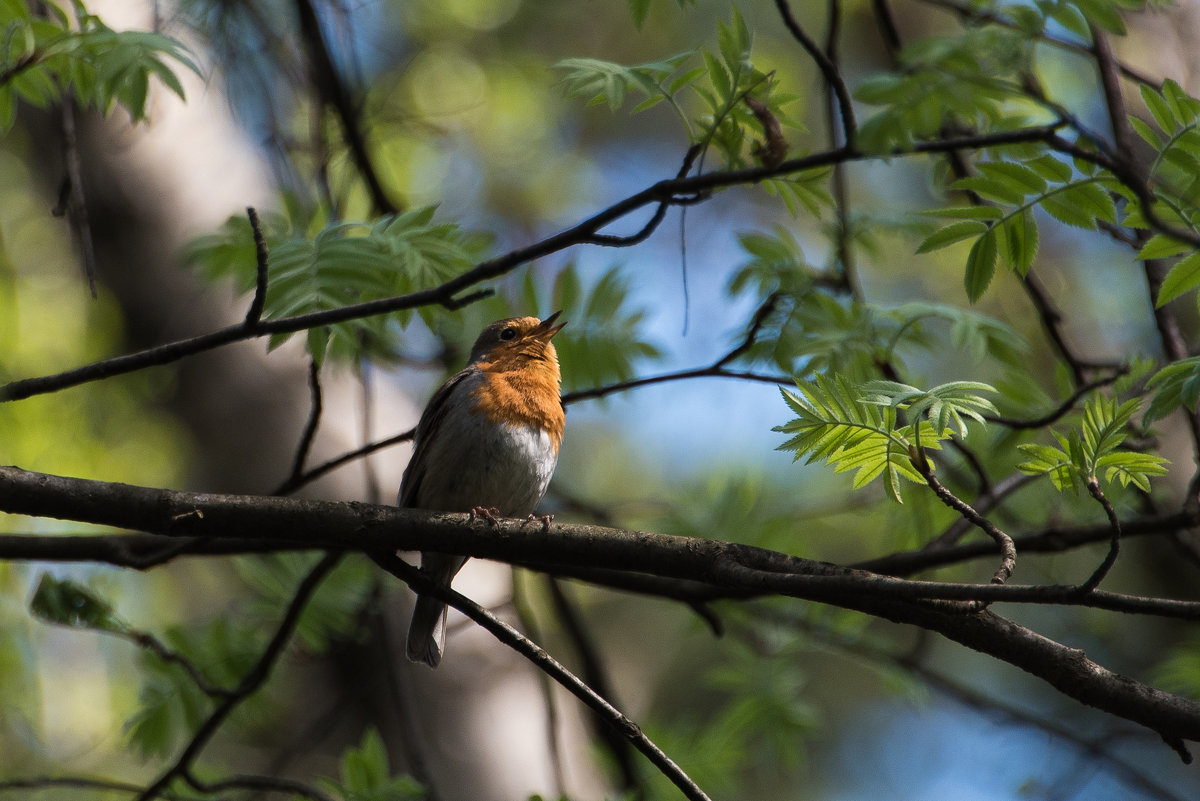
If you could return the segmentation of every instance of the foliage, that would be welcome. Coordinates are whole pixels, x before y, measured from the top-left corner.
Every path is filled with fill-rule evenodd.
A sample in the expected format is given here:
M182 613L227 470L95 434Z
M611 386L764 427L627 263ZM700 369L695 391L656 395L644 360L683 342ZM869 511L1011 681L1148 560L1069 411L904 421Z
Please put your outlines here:
M427 797L424 788L410 777L392 775L383 740L377 730L372 728L366 731L360 744L344 752L339 767L339 781L326 779L321 782L325 790L346 801L419 801Z
M898 72L872 76L858 85L854 96L863 103L885 107L862 124L857 143L869 152L880 153L906 149L947 129L987 130L997 127L1011 127L1023 121L1007 114L1007 104L1021 95L1018 74L1030 67L1032 44L1027 34L995 26L981 26L953 36L924 38L901 51L901 68Z
M855 387L840 376L817 376L813 382L796 382L800 394L781 389L785 402L799 416L773 430L794 435L778 448L795 453L795 460L807 454L809 463L824 459L838 472L856 470L852 488L859 489L882 475L888 495L901 502L899 477L922 484L925 479L911 462L921 448L940 449L941 443L955 432L961 437L967 435L964 417L983 422L983 412L996 412L992 404L977 393L994 389L978 382L955 382L924 390L890 381L872 381ZM916 424L900 424L898 413L902 409L918 419Z
M1138 517L1148 552L1183 545L1177 520L1154 536L1167 514L1191 514L1164 453L1196 446L1192 417L1200 403L1195 311L1178 302L1200 288L1200 102L1171 79L1151 83L1126 69L1138 91L1107 97L1074 75L1122 76L1119 65L1104 64L1103 35L1122 35L1133 0L973 0L935 3L940 16L900 27L900 47L866 60L860 51L840 53L837 46L877 40L888 3L863 6L820 59L768 4L720 9L630 0L614 18L607 9L589 8L585 27L568 4L562 17L534 3L401 3L396 28L367 13L318 4L318 18L354 43L402 42L405 55L335 44L326 56L347 82L348 111L312 57L290 43L262 55L297 85L258 92L251 125L269 126L281 173L294 177L264 221L268 253L264 322L430 290L470 272L491 253L512 268L455 296L479 293L451 315L434 304L307 329L307 349L317 361L369 359L390 365L424 347L447 367L487 320L561 309L569 324L557 338L566 389L618 392L650 366L781 389L789 417L778 448L811 467L751 470L722 458L688 485L669 464L654 482L664 434L677 424L699 452L724 431L767 431L785 412L771 397L761 406L711 403L706 384L673 382L666 413L623 419L595 435L606 448L578 459L605 477L604 489L558 478L563 513L630 528L649 517L654 529L848 563L946 554L993 520L1057 555L1020 574L1052 586L1092 524L1079 510L1078 488L1122 490L1119 516ZM629 618L608 620L609 597L588 598L580 619L597 627L638 626L654 635L649 653L623 650L614 676L638 678L639 721L702 784L725 794L793 798L806 738L827 724L817 687L819 670L843 691L846 654L818 653L811 631L873 667L846 707L917 683L975 700L941 674L925 642L860 613L790 599L691 601L711 627L734 631L715 646L692 619L681 635L656 626L670 604L626 601ZM311 554L242 558L218 578L181 571L144 630L131 624L135 602L93 582L43 576L20 620L35 619L102 635L112 664L136 666L112 693L130 753L150 766L168 765L262 658L313 563ZM23 0L0 0L0 132L16 126L18 105L48 107L64 98L141 121L148 116L147 96L154 80L183 97L178 70L196 68L177 40L157 33L115 32L77 3L40 12ZM366 559L349 557L322 584L287 634L276 676L239 706L192 778L238 769L277 742L297 704L295 669L381 644L369 628L389 586ZM52 464L45 431L85 432L90 449L71 457L117 479L131 463L152 471L160 486L184 479L184 460L146 431L176 391L169 376L136 383L114 413L100 390L10 421L5 444L33 469ZM88 342L29 350L9 261L0 262L6 381L121 349L118 329L96 337L72 304L46 302L61 286L38 289L39 302L56 311L52 340ZM1101 627L1124 625L1096 613L1070 643L1156 676L1168 688L1195 695L1199 664L1194 643L1162 615L1161 630L1117 638ZM704 321L724 349L694 362L695 340L671 341L661 309L679 300L649 294L648 271L664 269L654 238L735 312ZM427 797L413 779L396 775L379 728L358 726L319 782L325 794L356 800ZM193 267L247 295L259 285L252 225L240 216L196 240L187 253ZM1181 559L1120 556L1130 594L1191 585ZM27 632L2 633L5 668L37 675ZM672 207L641 235L602 234L658 207L709 206L710 218ZM0 719L1 751L17 761L33 737ZM836 97L848 90L871 113L859 122L843 118ZM402 212L380 215L363 163ZM969 591L972 565L928 562ZM1003 693L1027 692L978 680L981 706ZM598 269L590 246L623 247L622 255ZM560 93L576 103L550 102L548 62L556 62ZM218 20L226 3L198 4L190 19ZM120 452L133 417L146 423L136 444ZM335 24L361 14L379 37ZM0 218L0 235L21 234L20 218ZM439 96L444 87L478 87L478 96ZM666 796L666 779L634 777ZM196 783L179 797L217 797ZM1101 106L1111 115L1102 126L1091 119ZM853 493L880 480L884 493Z
M85 107L93 107L108 115L117 105L125 109L135 121L144 119L151 78L159 80L176 95L184 99L184 89L174 70L178 65L199 73L181 43L160 34L135 31L116 32L76 3L74 18L53 1L31 4L23 0L1 0L0 5L0 107L0 134L14 126L19 100L44 110L67 95Z
M56 579L44 573L30 602L30 610L35 616L54 624L114 632L124 632L128 627L116 617L110 605L74 581Z
M1174 362L1160 369L1147 383L1147 388L1156 388L1156 392L1143 417L1143 422L1147 424L1160 419L1181 406L1190 411L1194 411L1200 401L1200 357L1191 357Z
M938 209L934 214L957 219L928 236L918 248L918 253L930 252L964 240L974 240L967 258L964 282L968 298L976 302L991 283L998 257L1020 276L1025 276L1034 264L1039 246L1039 229L1033 209L1040 208L1061 223L1093 231L1099 223L1115 224L1116 208L1101 177L1095 174L1075 175L1069 165L1050 155L1044 154L1024 161L979 162L975 166L980 174L961 178L950 185L950 189L969 193L983 200L979 205Z
M715 148L727 168L747 166L755 144L766 134L747 97L764 104L765 114L795 131L802 127L787 115L783 107L796 100L797 96L774 90L771 75L755 68L751 60L753 36L735 5L730 23L718 23L718 49L703 48L631 67L597 59L565 59L557 65L567 72L563 79L565 95L586 99L590 105L606 104L614 111L620 109L631 91L646 98L632 110L635 114L667 101L681 121L692 144ZM801 178L772 182L772 190L811 208L828 197L824 190ZM693 99L700 100L699 110L692 111L682 93L689 88ZM701 65L683 69L698 54Z
M280 319L408 293L436 285L476 265L488 238L461 230L455 223L434 223L435 207L418 209L369 223L329 221L319 209L306 215L299 203L291 202L285 215L269 215L264 233L270 253L264 319ZM252 227L246 218L232 217L221 232L195 240L189 254L190 261L211 278L232 278L244 292L254 289L257 271ZM308 330L307 349L319 361L329 352L340 358L356 358L366 346L368 352L384 354L398 350L397 331L392 319L405 326L413 312L400 310L393 315L380 315ZM272 337L272 348L289 339L290 333ZM418 312L429 322L434 312L425 306Z
M1129 423L1141 404L1137 398L1122 403L1096 395L1085 406L1081 428L1064 435L1054 432L1058 447L1028 443L1019 446L1030 459L1017 467L1022 471L1033 475L1048 474L1058 490L1078 491L1080 482L1094 481L1102 475L1105 481L1111 483L1116 480L1124 487L1131 483L1144 492L1150 492L1149 477L1166 475L1167 459L1156 455L1118 449L1127 438Z

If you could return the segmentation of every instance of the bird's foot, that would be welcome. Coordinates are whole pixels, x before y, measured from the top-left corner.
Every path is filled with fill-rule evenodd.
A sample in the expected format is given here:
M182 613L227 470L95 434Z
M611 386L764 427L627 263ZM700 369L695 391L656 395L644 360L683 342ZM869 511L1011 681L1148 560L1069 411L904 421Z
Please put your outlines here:
M471 521L482 519L486 521L491 527L499 527L499 509L492 507L474 506L469 511L469 516Z
M529 514L520 527L523 528L529 524L537 522L541 524L542 534L548 533L550 525L554 518L554 514L539 515Z

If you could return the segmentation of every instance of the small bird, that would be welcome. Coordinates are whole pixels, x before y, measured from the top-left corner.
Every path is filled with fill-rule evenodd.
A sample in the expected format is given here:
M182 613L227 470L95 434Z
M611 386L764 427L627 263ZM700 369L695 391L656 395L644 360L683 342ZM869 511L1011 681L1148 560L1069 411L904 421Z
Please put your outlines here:
M490 519L531 515L545 493L556 465L566 420L560 394L560 368L552 338L566 323L555 324L561 310L543 320L530 316L500 320L486 327L473 345L466 368L451 377L434 393L415 430L413 456L403 475L398 497L399 507L448 512L467 512ZM444 651L447 610L442 602L419 594L409 629L406 652L410 660L437 667ZM423 551L420 566L435 580L448 586L467 558Z

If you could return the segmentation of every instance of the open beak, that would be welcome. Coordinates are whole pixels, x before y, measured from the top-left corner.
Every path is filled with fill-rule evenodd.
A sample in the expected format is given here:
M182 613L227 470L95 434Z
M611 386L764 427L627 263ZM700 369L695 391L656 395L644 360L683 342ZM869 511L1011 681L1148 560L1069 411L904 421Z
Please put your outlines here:
M561 324L555 325L557 319L563 311L559 310L540 322L534 329L532 333L541 340L547 342L567 324L565 320Z

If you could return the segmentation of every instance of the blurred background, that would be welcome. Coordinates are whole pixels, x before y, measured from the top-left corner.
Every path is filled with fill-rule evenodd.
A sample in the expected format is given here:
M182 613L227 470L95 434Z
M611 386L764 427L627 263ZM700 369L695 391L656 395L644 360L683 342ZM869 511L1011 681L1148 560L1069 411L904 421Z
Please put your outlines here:
M666 103L635 115L565 97L559 60L578 57L644 64L714 42L717 22L731 19L728 2L654 3L639 29L625 3L453 0L90 2L87 7L116 29L160 30L185 42L201 74L180 70L187 101L152 85L146 123L80 112L77 120L98 285L91 297L72 227L53 214L63 173L63 134L57 114L26 108L0 147L0 371L3 380L52 372L238 322L250 300L238 283L195 269L196 241L253 206L268 214L325 203L326 218L369 221L387 211L360 177L330 97L342 90L351 100L390 211L438 205L437 217L492 236L486 253L503 253L553 234L677 171L690 140ZM1190 798L1200 785L1196 772L1149 735L1082 708L1010 668L925 635L817 605L775 602L720 605L721 637L689 608L472 561L455 586L524 627L571 666L586 662L560 611L575 610L613 690L613 700L716 798L956 800ZM634 754L602 745L579 706L462 618L453 623L446 662L433 674L399 656L410 594L352 558L322 590L300 639L267 690L224 728L204 759L229 771L338 778L340 753L378 729L394 770L426 780L440 799L615 798L627 786L667 799L676 793ZM790 211L759 188L738 188L669 216L653 237L634 248L570 248L494 282L499 298L433 317L395 318L377 346L320 365L323 412L307 466L409 429L435 386L461 364L478 329L505 313L547 315L566 270L623 324L613 332L590 313L562 333L565 390L592 388L596 375L629 377L709 365L741 341L759 298L730 291L730 280L749 260L738 233L784 228L815 271L835 266L829 220ZM672 382L571 405L558 474L542 509L567 519L742 541L843 564L919 546L948 522L929 498L895 508L826 469L793 465L772 428L791 416L772 383L708 379ZM31 619L26 605L43 572L74 579L100 592L131 625L157 633L229 675L275 619L311 556L183 560L143 573L93 565L0 564L0 778L85 773L145 782L178 752L200 707L169 673L122 641ZM259 340L0 408L0 463L51 473L210 492L273 493L288 479L310 410L309 362L299 337L271 350ZM926 161L895 159L846 166L857 279L866 300L889 305L920 300L964 307L961 250L912 255L928 225L916 213L941 201ZM1087 359L1159 355L1145 284L1126 246L1060 225L1044 226L1035 273L1064 312L1066 334ZM754 36L754 63L792 94L791 156L830 147L829 105L815 68L783 27L772 2L737 4ZM1157 619L1118 632L1106 616L1038 608L1002 611L1054 638L1066 638L1114 670L1163 680L1163 655L1193 635ZM1187 3L1130 14L1116 54L1143 74L1172 77L1194 94L1200 7ZM348 464L299 489L298 495L392 503L409 450L400 444ZM1039 77L1074 114L1098 131L1108 126L1089 64L1073 53L1044 46L1037 51ZM1030 344L1025 358L1045 365L1043 394L1054 397L1054 357L1015 278L1005 273L975 310L1003 321ZM838 4L842 62L849 83L891 66L869 1ZM1117 587L1170 592L1195 585L1194 571L1152 544L1134 543L1122 558ZM911 373L934 380L1001 380L1002 370L948 347L908 355ZM894 0L901 42L958 29L946 3ZM1087 570L1103 550L1023 561L1022 581L1053 581ZM628 363L608 371L569 358L590 337L627 345ZM80 525L0 516L5 533L87 533ZM324 84L302 8L312 10L341 89ZM816 39L826 36L827 3L794 0L793 12ZM985 577L982 566L936 573L944 578ZM649 213L606 232L634 233ZM26 792L31 799L68 797L57 789Z

